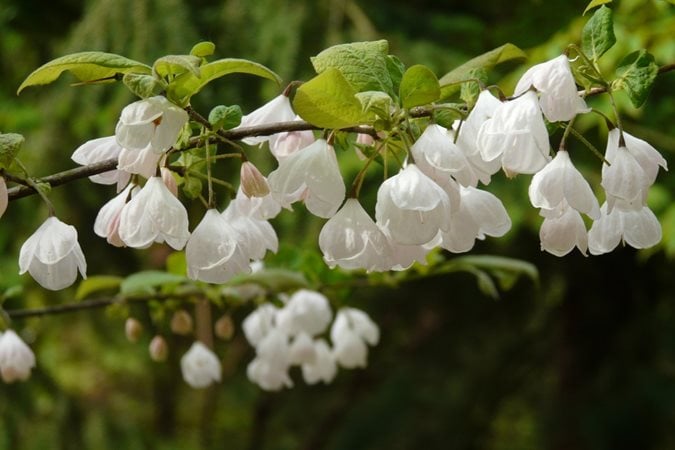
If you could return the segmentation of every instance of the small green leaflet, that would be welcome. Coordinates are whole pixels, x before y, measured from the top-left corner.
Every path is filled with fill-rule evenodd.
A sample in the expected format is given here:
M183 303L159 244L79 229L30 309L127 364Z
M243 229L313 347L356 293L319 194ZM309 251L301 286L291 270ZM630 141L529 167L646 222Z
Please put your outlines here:
M117 291L122 283L123 278L117 276L103 275L91 276L86 279L82 280L78 286L75 296L75 300L83 300L93 295L91 294L97 294L104 291Z
M356 98L361 102L363 113L374 113L384 118L389 118L390 113L393 102L392 98L386 93L379 91L368 91L364 92L356 93Z
M364 122L367 117L363 112L361 102L356 98L354 89L337 68L329 68L302 85L297 89L293 103L293 107L297 114L308 122L321 128L336 129L357 125Z
M619 64L616 71L618 77L614 82L614 86L625 89L634 107L640 107L646 100L653 84L658 74L659 69L652 55L643 49L632 53L626 56Z
M200 71L201 58L193 55L166 55L156 60L153 66L153 73L159 77L165 77L171 75L179 75L186 72L189 72L197 78L201 78Z
M616 43L616 39L613 28L612 10L603 5L597 10L584 26L582 32L582 50L592 61L597 62L602 55L607 51Z
M110 79L118 74L133 73L150 74L152 70L149 66L116 54L100 52L82 52L63 56L47 63L32 72L23 82L17 90L17 96L25 88L29 86L49 84L55 80L65 71L70 71L80 82L93 82Z
M133 274L124 279L120 285L120 294L124 295L137 294L154 294L155 288L181 284L188 279L183 276L161 271L142 271Z
M190 52L190 56L191 55L203 58L204 57L213 55L215 51L215 44L211 42L207 41L203 41L193 46Z
M509 61L522 60L526 58L525 52L511 43L507 43L472 59L449 72L442 77L439 81L441 88L441 98L447 98L460 90L460 83L470 77L471 70L482 68L487 70L498 64Z
M388 42L383 40L368 42L358 42L333 46L323 51L310 59L317 73L320 74L331 68L338 69L347 81L352 85L356 92L371 91L382 91L392 96L396 94L393 90L393 83L389 68L395 68L395 62L388 57Z
M0 134L0 168L9 168L9 167L18 153L25 140L22 135L14 133L8 133L6 134Z
M126 73L122 80L129 90L137 96L143 99L158 95L165 89L165 86L161 80L151 75L132 73Z
M209 114L208 119L212 126L216 129L223 129L228 130L237 127L241 122L243 114L239 105L226 106L224 105L218 105L211 110Z
M197 77L194 73L188 72L182 74L177 77L169 84L168 91L168 97L180 104L188 104L190 97L199 92L205 85L214 80L229 74L240 73L259 76L273 81L280 85L282 80L278 75L263 65L243 59L229 58L214 61L203 65L199 69L201 77Z
M601 5L607 4L612 2L614 0L592 0L587 6L582 15L584 15L589 11L594 8Z
M399 95L404 108L410 108L434 102L440 97L441 92L439 83L435 74L428 68L422 65L415 65L407 69L403 76L400 85L400 90Z

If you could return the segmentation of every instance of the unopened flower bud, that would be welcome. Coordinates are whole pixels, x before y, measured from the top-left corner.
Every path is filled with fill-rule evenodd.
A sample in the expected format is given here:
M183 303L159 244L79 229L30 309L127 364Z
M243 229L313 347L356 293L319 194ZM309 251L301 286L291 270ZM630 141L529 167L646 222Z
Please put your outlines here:
M181 335L186 335L192 332L193 328L193 322L192 318L188 312L184 310L178 310L173 314L170 325L171 330L175 333Z
M0 176L0 218L3 215L8 205L8 191L6 183L4 178Z
M178 189L176 181L171 171L165 167L160 168L161 177L163 182L172 194L176 197L178 197Z
M166 360L168 355L168 346L166 340L160 335L154 336L149 345L149 353L152 360L156 362L162 362Z
M214 331L216 336L224 340L228 340L231 339L234 333L234 324L230 315L226 314L217 320L214 326Z
M18 380L23 381L29 378L32 369L35 365L35 357L32 351L12 329L0 333L0 375L5 383L11 383Z
M262 174L251 161L246 161L241 165L240 178L242 192L248 197L264 197L270 193L270 188L266 178Z
M125 332L127 339L131 342L137 342L143 330L142 324L136 319L130 316L125 323Z

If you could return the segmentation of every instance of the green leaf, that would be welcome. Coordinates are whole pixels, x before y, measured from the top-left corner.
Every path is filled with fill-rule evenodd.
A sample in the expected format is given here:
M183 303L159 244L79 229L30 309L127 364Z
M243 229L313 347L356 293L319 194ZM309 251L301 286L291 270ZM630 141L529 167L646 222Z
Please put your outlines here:
M8 133L4 134L0 134L0 168L9 168L24 142L25 138L21 135L16 133Z
M202 59L199 57L191 55L168 55L157 59L153 65L153 73L160 77L165 77L171 75L180 75L184 73L189 73L197 78L201 78L200 69Z
M612 10L603 5L597 10L584 26L582 32L582 50L592 61L597 62L601 56L613 46L616 42L613 27Z
M220 105L212 109L209 114L208 119L214 128L228 130L237 127L241 122L243 113L239 105L228 106Z
M403 75L405 71L405 66L399 59L399 58L393 55L387 55L386 64L389 75L392 81L392 89L394 93L398 93L400 89L400 85Z
M166 268L168 272L173 274L180 275L184 275L187 271L187 265L185 253L184 251L179 251L171 253L167 258L166 261Z
M264 287L273 292L282 292L309 287L309 283L302 273L297 272L284 269L271 268L233 279L230 284L235 285L253 283Z
M455 108L450 108L436 109L433 114L433 119L435 123L444 127L448 129L451 129L454 122L457 120L463 119L465 117L460 113L460 109L463 105L457 103Z
M190 55L196 56L201 58L213 55L215 48L215 43L208 41L200 42L193 46L190 52Z
M124 295L137 294L141 293L146 294L150 294L154 293L156 288L168 285L177 285L186 281L187 277L162 271L154 271L142 271L131 275L123 280L120 285L120 293Z
M592 0L587 6L582 15L584 15L590 10L598 6L605 4L611 3L613 0Z
M185 73L177 77L170 84L168 88L169 97L180 103L184 104L188 102L189 98L201 90L205 85L214 80L229 74L240 73L254 75L274 81L279 85L281 84L281 78L267 67L257 63L243 59L222 59L205 64L200 67L201 77L197 77L192 73Z
M404 108L410 108L431 103L439 99L441 92L439 82L435 74L428 68L422 65L415 65L407 69L403 76L400 85L399 95Z
M385 39L380 41L360 42L336 45L324 50L316 56L310 59L317 73L320 74L332 68L340 71L344 77L353 87L357 92L370 91L382 91L394 96L393 84L389 69L391 62L388 54L388 43Z
M297 90L293 102L293 108L298 115L308 122L321 128L343 128L353 126L365 122L366 117L363 112L360 101L356 98L354 89L338 69L329 68L302 85Z
M458 263L467 264L489 272L499 277L507 273L526 276L537 283L539 276L536 266L526 261L512 258L488 255L470 255L456 258L451 260Z
M31 73L23 82L17 90L17 96L25 88L29 86L48 84L55 80L65 71L69 71L79 80L83 82L92 82L110 78L118 75L132 72L149 74L152 70L149 66L116 54L100 52L81 52L64 56L48 62Z
M183 191L187 197L191 199L195 199L199 197L203 190L203 185L202 181L198 178L194 176L186 176L184 179L184 183L182 187Z
M380 91L368 91L355 94L362 106L362 111L365 113L374 113L384 118L388 118L390 116L390 112L393 101L389 95Z
M618 78L613 83L615 87L622 88L626 91L633 106L637 108L641 106L646 100L653 84L658 74L659 68L652 55L643 49L632 53L626 56L619 64L616 70Z
M526 56L525 52L511 43L507 43L472 59L444 75L439 81L441 88L441 98L447 98L460 90L460 83L469 78L472 70L481 68L488 70L498 64L509 61L524 60Z
M480 85L475 81L470 81L462 84L461 85L460 99L464 101L469 109L471 109L477 100L477 99L480 94ZM488 79L487 72L484 68L478 68L476 69L472 69L469 73L470 78L473 78L479 80L484 84L486 84Z
M105 291L117 291L123 280L123 278L116 276L99 275L101 276L91 276L86 279L82 280L78 286L75 296L75 300L82 300L89 297L93 294Z
M165 85L155 77L151 75L130 73L124 75L123 79L123 83L129 88L132 93L141 98L147 98L158 95L165 89Z

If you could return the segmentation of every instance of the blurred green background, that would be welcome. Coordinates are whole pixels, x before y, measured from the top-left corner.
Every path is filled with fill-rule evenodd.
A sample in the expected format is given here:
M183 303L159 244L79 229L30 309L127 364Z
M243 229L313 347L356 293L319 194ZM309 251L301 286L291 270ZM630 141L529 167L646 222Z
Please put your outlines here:
M547 449L558 450L675 449L675 180L662 172L649 200L664 225L663 244L642 253L626 247L596 258L573 254L560 259L539 251L538 230L540 219L527 200L528 176L507 182L499 175L488 188L502 198L515 224L506 238L478 243L473 253L507 256L533 262L541 272L538 284L523 278L497 301L483 295L471 275L454 273L411 280L395 288L373 287L338 293L336 299L366 310L381 327L382 341L371 352L367 370L341 371L332 385L307 387L294 371L295 388L279 393L265 393L246 380L245 367L254 354L239 331L233 341L215 345L224 362L224 382L203 392L190 389L181 379L177 360L192 342L188 338L168 335L172 355L166 364L151 363L145 351L154 331L164 331L141 306L132 311L149 329L138 344L125 341L121 315L102 310L14 322L35 351L39 365L28 382L0 387L0 449L488 449L492 450ZM217 57L242 57L265 64L289 81L313 76L308 57L335 43L385 38L405 65L426 64L440 76L472 57L509 41L529 52L531 64L559 55L568 43L579 40L586 0L445 1L285 0L2 0L0 10L0 131L22 133L28 139L20 158L39 176L71 167L70 154L81 142L113 133L119 111L133 98L122 86L69 87L67 77L50 86L28 89L17 98L15 89L32 69L62 54L87 50L115 52L147 63L167 53L185 53L199 40L213 40ZM164 266L165 248L140 251L112 248L93 234L92 225L99 206L113 194L112 189L82 180L51 192L62 220L77 226L91 274L121 274ZM622 0L613 3L618 43L604 58L608 67L631 51L646 47L661 64L675 62L675 8L662 0ZM0 224L0 290L22 282L25 294L4 304L6 310L72 301L73 289L55 294L39 289L29 278L17 276L17 250L47 213L36 197L13 202ZM619 98L628 131L651 142L675 166L675 73L660 76L646 105L634 111L622 94ZM317 237L322 221L285 213L275 223L283 243L282 255L270 259L271 265L303 269L317 260ZM214 83L195 100L195 107L205 113L216 104L239 104L247 112L279 93L270 83L243 76L233 76ZM599 194L599 162L574 140L569 150ZM507 93L526 66L511 64L490 73ZM577 122L588 138L602 149L606 131L593 117ZM591 105L610 112L601 97ZM198 204L192 212L193 227L201 212ZM249 310L235 312L237 325ZM313 277L334 277L326 269Z

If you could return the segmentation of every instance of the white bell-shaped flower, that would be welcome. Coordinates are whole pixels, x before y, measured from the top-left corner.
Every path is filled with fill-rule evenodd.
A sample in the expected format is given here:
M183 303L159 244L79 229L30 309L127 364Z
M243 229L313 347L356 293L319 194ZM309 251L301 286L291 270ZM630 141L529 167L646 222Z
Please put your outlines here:
M501 157L502 166L508 177L518 173L530 174L535 173L545 166L550 159L548 135L535 92L529 91L518 98L501 104L494 112L492 117L484 122L478 133L477 143L481 155L484 160L489 161Z
M150 178L156 175L158 166L164 154L155 152L152 146L150 144L141 150L129 149L123 148L119 155L117 168L121 171L132 174L138 174L146 178Z
M249 365L247 369L247 374L250 380L254 382L264 389L273 391L278 390L284 387L292 387L292 382L288 375L288 369L290 365L291 349L287 334L278 328L271 328L267 334L262 338L256 347L256 357Z
M456 253L466 252L472 249L476 239L485 239L485 236L500 237L507 233L510 229L512 224L507 212L502 202L492 193L472 187L460 186L461 199L459 211L452 215L449 229L441 234L442 240L441 246L450 251Z
M270 303L266 303L261 305L248 315L244 320L242 324L242 328L249 343L255 347L257 347L264 337L275 327L276 321L276 316L280 309Z
M379 271L384 270L391 259L391 248L385 235L366 212L357 199L351 198L346 200L342 208L324 224L319 236L319 245L326 263L332 268L338 265L346 269L364 269L370 271Z
M379 342L379 329L366 313L355 308L343 308L338 311L330 333L333 344L333 356L338 364L345 368L366 367L368 350L366 344L373 346Z
M269 147L271 152L278 161L282 160L295 152L312 144L316 139L313 132L310 130L298 131L282 132L271 137L269 141ZM293 120L296 121L301 121L302 119L296 115Z
M282 208L280 204L275 200L271 193L263 197L247 197L242 191L240 186L237 192L234 202L236 201L237 209L240 213L258 220L268 220L277 216L280 212Z
M65 224L53 215L47 219L24 243L20 250L19 262L20 274L28 273L42 286L51 290L60 290L74 283L78 270L84 279L86 276L86 262L77 239L77 231L73 226Z
M188 218L186 209L178 199L172 195L160 177L155 176L148 179L145 185L124 207L121 214L118 232L121 239L127 246L135 248L147 248L154 242L165 242L177 251L184 247L190 235L188 229Z
M276 323L278 328L291 337L303 332L310 336L314 336L325 331L332 318L332 312L327 298L321 293L304 289L295 292L278 312L276 316Z
M107 242L116 247L122 247L125 245L119 236L119 228L121 213L124 207L134 193L138 192L139 188L133 184L129 184L125 189L105 204L99 211L95 220L94 227L94 232L101 237L106 238Z
M405 245L419 245L428 243L438 234L439 230L447 230L450 218L451 204L448 195L442 188L426 175L414 164L409 164L396 175L384 181L378 190L376 208L376 220L379 226L397 243Z
M287 368L280 367L261 357L256 357L251 361L247 367L247 376L251 382L255 383L264 390L269 391L278 391L285 387L289 388L293 387L293 383L289 376Z
M435 181L441 183L450 175L462 183L470 184L475 181L470 177L463 176L469 167L467 160L463 152L453 141L449 134L447 129L437 124L430 124L411 147L411 152L418 167L428 176Z
M255 218L244 213L240 210L238 202L231 202L222 214L223 218L236 233L237 244L243 254L250 260L259 260L263 259L267 251L271 251L275 253L278 249L278 238L274 229L268 221Z
M634 209L617 200L616 207L610 210L605 202L600 209L601 213L600 218L594 222L588 234L588 246L591 254L596 255L610 252L616 248L621 241L633 247L639 249L649 248L657 244L662 239L662 231L660 223L652 211L646 206L639 206Z
M192 279L212 283L224 283L234 276L250 271L248 256L239 248L237 239L238 235L217 210L209 208L199 224L195 229L187 242L185 250L188 277Z
M314 341L306 332L301 332L295 336L289 346L289 365L298 365L314 363L317 357L317 353Z
M8 202L9 202L7 185L4 177L0 176L0 217L2 217L8 206Z
M293 202L300 198L304 199L305 205L310 212L318 217L329 218L337 211L344 199L346 191L333 147L327 143L325 139L319 139L312 144L294 153L280 161L278 168L268 175L268 181L274 197L281 205L288 207Z
M539 102L543 113L550 122L569 121L576 115L590 111L585 102L579 95L570 67L567 55L561 55L553 59L533 66L526 71L520 79L515 89L514 96L522 95L533 86L540 94Z
M583 220L579 211L567 204L566 200L564 200L552 210L542 209L540 213L544 218L539 234L541 245L541 249L559 257L566 255L573 250L575 246L585 255L588 247L588 234Z
M590 186L573 164L567 151L559 150L554 158L542 169L533 176L528 192L531 202L534 207L552 210L556 208L564 202L577 211L585 214L594 219L599 218L599 204Z
M432 248L425 245L404 245L396 242L387 235L387 239L390 247L392 256L388 264L382 269L400 271L407 270L416 262L423 265L427 265L426 257Z
M205 388L215 382L221 382L221 364L217 356L205 345L199 341L195 341L190 348L187 353L183 355L180 362L182 374L185 382L194 388Z
M30 377L31 371L36 362L34 354L28 345L12 330L8 329L4 333L0 333L0 374L4 382L11 383L18 380L24 381Z
M308 384L315 384L322 380L326 384L332 382L337 372L337 366L332 352L325 340L321 339L315 341L314 345L316 356L314 361L310 363L306 363L302 364L302 372L304 380Z
M74 162L81 165L89 165L115 158L119 158L122 148L117 142L115 136L108 136L87 141L75 150L71 157ZM92 182L106 185L117 184L118 193L127 184L130 178L130 173L119 169L95 175L88 177Z
M465 120L460 124L459 120L452 125L455 130L459 129L459 134L456 141L457 145L464 150L465 154L470 156L479 154L479 149L477 145L478 132L483 123L492 117L497 108L503 103L491 94L488 90L483 90L479 95L475 105ZM501 165L497 163L497 169L491 173L495 173Z
M237 128L257 126L280 122L292 121L296 117L291 105L290 100L287 96L282 94L276 97L264 105L250 113L242 117L240 125ZM249 145L257 145L271 140L273 136L258 136L254 137L248 137L241 140Z
M115 131L115 136L120 146L128 150L140 151L149 146L156 153L163 153L176 143L181 130L188 120L188 115L186 111L172 103L165 96L157 96L137 101L127 106L123 109Z

